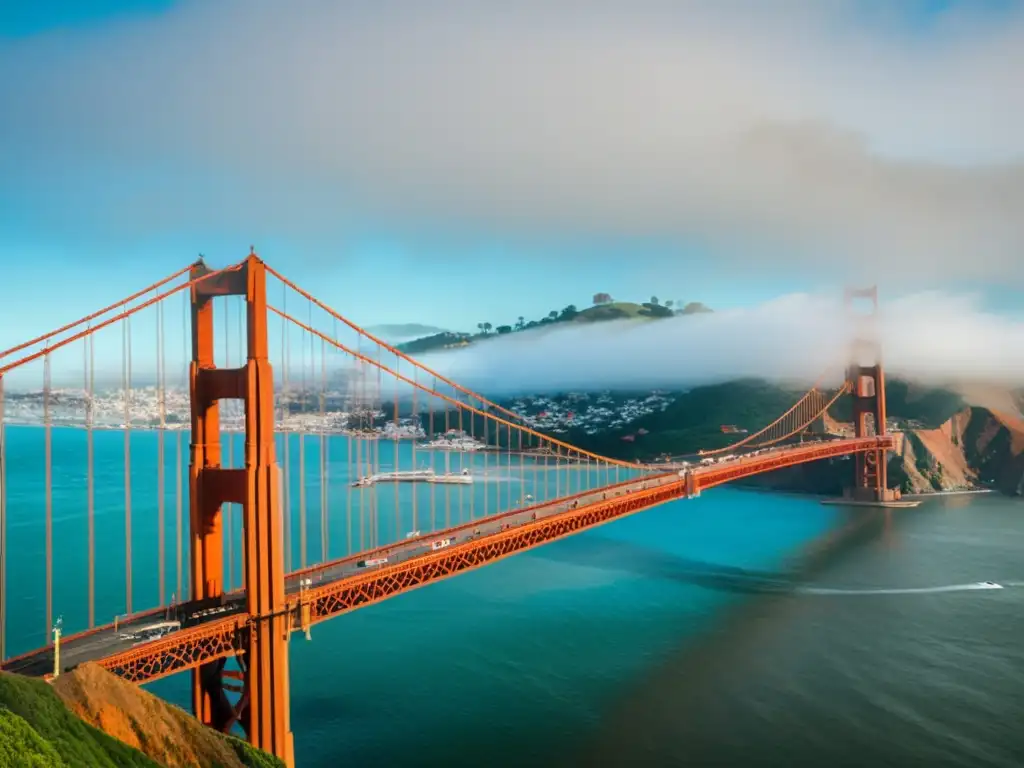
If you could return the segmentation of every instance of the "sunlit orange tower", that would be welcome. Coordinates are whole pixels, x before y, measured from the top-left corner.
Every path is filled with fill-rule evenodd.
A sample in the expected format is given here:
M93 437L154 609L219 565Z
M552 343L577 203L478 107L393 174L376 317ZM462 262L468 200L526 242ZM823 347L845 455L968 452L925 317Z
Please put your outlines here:
M253 252L238 268L192 286L192 360L190 370L192 417L190 484L192 598L198 600L222 595L224 584L222 504L235 503L243 506L243 561L248 620L240 622L237 641L243 684L237 704L230 703L225 691L232 690L223 658L193 671L193 705L196 716L206 724L226 732L239 721L253 745L282 759L289 767L294 765L294 750L290 728L287 650L290 619L286 612L283 558L283 530L278 490L281 477L274 451L273 375L268 357L266 269ZM234 369L217 369L214 360L214 296L245 295L247 308L247 354L244 366ZM245 415L244 469L223 468L221 461L219 400L232 398L244 400ZM195 279L210 271L201 260L192 266L191 277Z
M885 381L878 330L873 323L878 311L878 299L877 286L864 289L846 289L843 303L849 313L869 327L857 327L852 350L852 358L847 375L853 406L855 437L882 436L886 434L886 418ZM850 494L855 501L874 502L893 501L899 494L890 490L887 484L887 450L879 450L854 454L855 475ZM872 306L869 314L855 313L854 299L867 299Z

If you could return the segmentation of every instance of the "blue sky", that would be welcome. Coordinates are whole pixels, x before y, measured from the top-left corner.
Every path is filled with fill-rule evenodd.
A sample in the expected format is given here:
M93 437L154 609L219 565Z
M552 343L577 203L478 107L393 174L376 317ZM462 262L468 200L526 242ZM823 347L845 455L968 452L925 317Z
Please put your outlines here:
M719 308L747 305L797 291L836 291L846 281L882 283L891 296L929 287L980 290L995 310L1012 309L1021 283L1021 160L1024 112L1018 77L1024 69L1020 2L788 2L764 18L741 3L604 2L584 21L556 3L524 3L513 13L483 2L472 13L454 3L416 4L208 3L161 0L40 0L0 4L0 96L11 109L0 121L0 265L11 279L0 281L0 348L122 296L203 254L216 266L244 257L251 243L271 263L361 324L421 322L459 329L535 316L605 291L623 299L698 300Z

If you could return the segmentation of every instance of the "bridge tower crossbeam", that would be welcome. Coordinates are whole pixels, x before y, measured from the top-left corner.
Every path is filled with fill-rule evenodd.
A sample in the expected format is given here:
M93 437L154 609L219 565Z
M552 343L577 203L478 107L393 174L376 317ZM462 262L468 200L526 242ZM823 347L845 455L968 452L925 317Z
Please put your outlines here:
M227 732L238 721L253 745L280 758L289 766L294 766L294 747L290 728L287 645L291 621L285 599L283 526L279 498L280 474L274 451L273 375L268 356L266 267L252 252L238 270L227 271L191 287L192 347L190 385L192 437L190 475L192 598L199 601L224 595L223 530L221 514L223 503L238 503L243 509L243 564L247 619L240 629L234 646L246 655L242 670L242 693L236 705L226 697L236 674L225 670L223 658L193 670L193 712L205 724ZM234 295L246 297L247 347L245 364L235 369L217 369L214 360L213 298ZM223 468L221 460L219 401L223 399L243 399L245 416L244 468ZM191 279L197 279L210 271L201 261L192 268Z

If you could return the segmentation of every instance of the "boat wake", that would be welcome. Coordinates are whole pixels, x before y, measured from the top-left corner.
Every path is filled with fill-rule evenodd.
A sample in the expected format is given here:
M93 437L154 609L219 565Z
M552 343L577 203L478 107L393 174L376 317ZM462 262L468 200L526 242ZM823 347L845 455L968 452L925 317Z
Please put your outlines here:
M1021 583L1015 582L1005 585L992 582L977 582L973 583L917 588L889 589L839 589L817 588L800 588L795 590L798 594L815 595L897 595L930 594L1003 589L1007 586L1016 586Z

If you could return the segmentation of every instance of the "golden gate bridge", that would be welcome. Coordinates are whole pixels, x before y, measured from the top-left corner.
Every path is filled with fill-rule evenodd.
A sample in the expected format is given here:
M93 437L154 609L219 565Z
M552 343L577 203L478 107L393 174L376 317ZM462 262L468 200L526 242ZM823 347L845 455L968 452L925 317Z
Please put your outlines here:
M202 722L225 732L239 725L251 743L295 765L289 716L288 637L322 621L672 500L750 476L823 459L853 456L849 500L859 503L890 503L899 497L886 484L886 453L896 446L886 430L884 376L877 346L863 342L834 391L816 384L777 419L732 443L666 463L640 464L601 456L534 430L525 417L467 389L362 329L252 254L237 264L215 271L200 261L97 312L0 353L0 661L4 670L50 678L89 660L132 682L142 683L187 670L192 675L193 711ZM97 614L98 525L97 496L102 493L106 508L123 506L123 552L102 537L102 569L124 562L123 597L111 622ZM37 410L43 445L42 498L8 495L13 463L20 477L31 460L10 439L27 398ZM55 526L67 525L66 507L86 517L85 563L79 569L55 568ZM31 557L11 571L10 520L42 515L43 568ZM843 396L853 398L854 435L804 441L803 435ZM107 445L123 434L122 498L112 499L106 473L96 482L97 438ZM85 583L80 625L54 630L60 577ZM102 395L97 386L96 339L114 346L120 334L121 383L117 393ZM181 393L168 386L167 309L179 300L182 308ZM13 595L46 605L38 629L8 625ZM54 433L71 428L85 434L81 451L55 451ZM156 457L132 457L143 429L157 434ZM156 479L156 504L132 491L144 474ZM53 370L79 370L75 387L55 387ZM30 397L13 392L14 377L41 383ZM133 534L151 511L156 514L155 536ZM877 310L877 292L847 291L846 301L867 297ZM151 590L136 571L151 575L156 560L156 584ZM139 368L145 369L147 400L139 395ZM7 654L12 630L22 646ZM187 408L187 423L173 410Z

